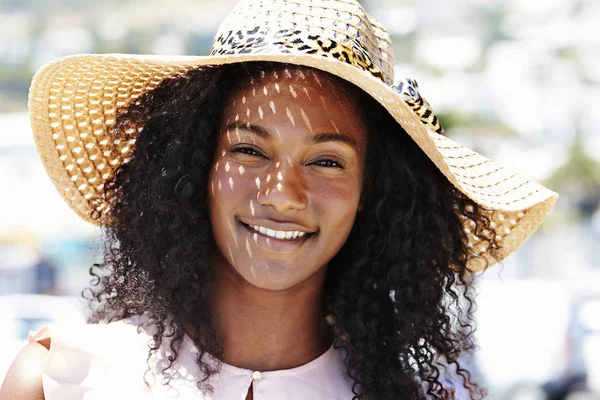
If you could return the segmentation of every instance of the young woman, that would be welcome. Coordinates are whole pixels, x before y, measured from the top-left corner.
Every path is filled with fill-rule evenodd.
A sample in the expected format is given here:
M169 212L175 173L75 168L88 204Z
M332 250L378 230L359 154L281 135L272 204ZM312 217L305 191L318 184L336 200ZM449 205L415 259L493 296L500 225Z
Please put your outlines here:
M452 399L454 389L442 386L440 374L446 366L454 368L473 398L486 394L460 365L459 357L474 348L472 274L509 254L537 227L556 199L554 193L515 174L498 177L501 169L441 135L439 123L411 79L391 85L390 67L379 61L387 44L368 50L375 24L355 1L270 2L242 1L222 24L209 57L171 61L130 57L77 56L47 67L33 79L31 107L38 148L57 187L79 216L104 227L106 247L103 261L89 271L97 278L88 292L94 312L90 322L110 322L79 327L50 326L32 335L29 345L16 357L0 393L0 399L180 398L185 399ZM352 23L345 43L338 27Z

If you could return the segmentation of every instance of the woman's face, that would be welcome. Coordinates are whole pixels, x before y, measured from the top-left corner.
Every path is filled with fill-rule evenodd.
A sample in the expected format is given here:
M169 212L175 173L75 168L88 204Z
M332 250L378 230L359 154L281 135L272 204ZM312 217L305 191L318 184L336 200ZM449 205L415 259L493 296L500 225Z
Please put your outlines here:
M248 282L257 287L275 290L289 289L321 271L324 275L326 265L342 247L350 232L360 206L367 134L367 128L351 94L317 69L282 68L242 81L232 90L225 101L215 155L208 186L210 217L216 244L229 265Z

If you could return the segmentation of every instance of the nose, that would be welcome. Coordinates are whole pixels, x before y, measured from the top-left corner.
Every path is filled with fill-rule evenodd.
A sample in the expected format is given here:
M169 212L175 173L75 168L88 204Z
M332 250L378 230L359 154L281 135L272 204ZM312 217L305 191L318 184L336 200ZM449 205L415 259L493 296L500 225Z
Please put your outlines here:
M291 210L304 210L307 206L308 200L304 178L299 171L292 167L286 168L273 168L268 175L263 178L257 195L257 200L259 204L271 206L278 212L285 212Z

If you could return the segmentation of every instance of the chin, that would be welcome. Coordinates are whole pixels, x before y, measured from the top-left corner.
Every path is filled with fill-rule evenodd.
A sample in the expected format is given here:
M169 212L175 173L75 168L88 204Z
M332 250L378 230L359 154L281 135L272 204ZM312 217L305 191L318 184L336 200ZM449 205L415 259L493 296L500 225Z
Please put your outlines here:
M314 273L307 276L300 275L298 270L293 268L284 260L265 260L261 261L253 261L242 267L236 267L240 275L250 284L258 288L267 290L280 291L287 290L297 286L311 277ZM238 268L243 268L242 272Z

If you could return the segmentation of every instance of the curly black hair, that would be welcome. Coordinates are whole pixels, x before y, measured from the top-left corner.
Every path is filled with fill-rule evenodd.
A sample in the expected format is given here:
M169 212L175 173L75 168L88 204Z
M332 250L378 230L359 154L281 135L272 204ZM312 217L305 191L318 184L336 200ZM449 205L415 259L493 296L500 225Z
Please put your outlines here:
M468 269L467 260L478 256L469 246L463 220L470 219L472 233L488 245L494 258L499 249L490 220L491 214L454 187L393 118L377 101L349 82L331 74L331 79L356 91L358 103L368 118L369 126L365 167L366 201L364 211L358 213L352 230L343 247L330 262L326 274L324 290L335 319L335 346L346 349L345 367L353 382L354 399L443 399L452 397L449 389L442 384L440 374L442 368L453 366L473 398L485 397L486 392L460 364L459 357L477 348L473 336L475 329L474 271ZM167 377L181 347L186 321L195 321L203 334L202 341L197 337L199 375L198 388L211 392L212 388L207 379L217 371L201 360L206 351L220 358L222 349L211 327L206 301L213 277L209 263L211 253L217 250L213 241L207 206L207 186L223 101L235 83L257 73L281 68L285 64L270 62L245 62L216 67L205 66L165 80L118 113L114 134L117 140L137 139L130 159L119 167L106 186L104 197L111 205L110 223L103 227L103 260L89 268L93 279L83 295L91 301L93 312L89 322L108 322L146 313L156 328L148 358L159 349L167 336L172 354L162 372ZM91 218L100 219L100 212L94 212Z

